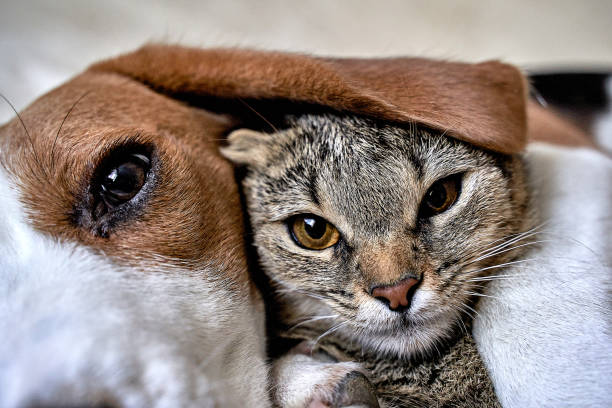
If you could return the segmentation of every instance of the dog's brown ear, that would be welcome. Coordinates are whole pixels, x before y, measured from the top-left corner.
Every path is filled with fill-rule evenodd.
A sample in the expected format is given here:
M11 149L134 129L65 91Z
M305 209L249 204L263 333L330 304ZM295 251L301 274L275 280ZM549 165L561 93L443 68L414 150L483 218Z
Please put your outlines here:
M243 100L262 102L274 102L274 107L298 103L368 116L400 123L420 124L481 147L504 153L513 153L521 150L526 144L526 82L520 71L513 67L496 61L473 64L457 63L416 58L350 59L319 58L296 54L235 49L211 49L207 50L170 46L146 46L135 52L94 65L89 69L115 72L140 81L165 94L185 99L197 97L222 101Z

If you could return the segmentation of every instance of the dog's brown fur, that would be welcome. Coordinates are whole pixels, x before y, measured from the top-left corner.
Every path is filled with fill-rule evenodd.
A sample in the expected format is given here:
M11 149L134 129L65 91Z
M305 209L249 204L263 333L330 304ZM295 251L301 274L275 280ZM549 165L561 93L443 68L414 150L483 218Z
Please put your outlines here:
M197 94L222 98L271 99L322 105L338 110L371 116L390 121L408 123L415 122L444 132L448 135L498 152L509 153L521 150L525 143L525 80L517 68L494 61L474 65L417 58L361 59L318 58L295 54L222 49L202 51L197 49L149 46L125 57L97 64L93 70L112 70L147 83L170 94ZM147 69L154 62L157 69Z
M91 246L129 262L160 256L197 267L209 262L211 254L217 254L226 266L227 277L245 284L247 279L240 206L232 169L217 153L216 142L228 127L228 120L195 108L191 108L153 92L134 81L112 74L89 71L43 97L20 115L31 137L32 145L19 120L14 120L2 129L3 152L11 152L11 157L3 157L3 162L12 173L19 173L24 192L23 199L37 228L54 236ZM78 228L74 221L74 203L84 195L93 170L109 148L120 143L137 142L153 145L162 162L161 179L154 199L138 222L123 225L105 239L84 228Z

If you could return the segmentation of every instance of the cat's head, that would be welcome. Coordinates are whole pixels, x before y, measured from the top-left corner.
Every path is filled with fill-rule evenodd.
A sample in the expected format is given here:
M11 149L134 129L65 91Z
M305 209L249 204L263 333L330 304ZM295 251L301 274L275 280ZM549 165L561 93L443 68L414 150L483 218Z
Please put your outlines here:
M243 183L256 245L262 266L281 294L285 293L293 303L288 319L294 323L301 319L338 315L325 322L345 336L361 341L378 350L409 355L428 350L456 329L462 315L473 313L470 302L485 282L482 277L497 272L496 265L511 261L516 254L508 240L526 229L529 223L523 165L519 157L491 153L453 139L421 129L396 127L361 118L326 115L303 115L292 120L290 129L271 135L241 129L232 134L223 154L236 163L249 166Z

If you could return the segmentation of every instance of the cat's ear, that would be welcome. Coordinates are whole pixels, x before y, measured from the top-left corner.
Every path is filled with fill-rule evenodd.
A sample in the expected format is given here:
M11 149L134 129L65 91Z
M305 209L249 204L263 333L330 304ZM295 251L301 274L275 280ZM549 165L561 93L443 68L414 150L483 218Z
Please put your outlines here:
M227 146L220 148L221 154L236 165L248 165L252 166L261 165L265 163L267 155L267 148L272 138L271 135L248 129L238 129L229 134L227 141Z

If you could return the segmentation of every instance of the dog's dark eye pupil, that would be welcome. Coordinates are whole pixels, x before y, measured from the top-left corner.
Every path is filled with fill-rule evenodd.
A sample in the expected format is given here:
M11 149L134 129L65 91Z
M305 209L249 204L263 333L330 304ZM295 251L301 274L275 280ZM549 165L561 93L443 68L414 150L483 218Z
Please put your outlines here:
M326 231L327 227L327 222L319 218L304 218L305 230L308 234L308 235L314 239L318 239L322 238Z
M101 193L103 198L106 203L112 206L116 206L128 201L134 197L138 193L145 183L150 160L146 156L140 155L132 155L124 162L119 164L111 169L104 177L101 183Z

